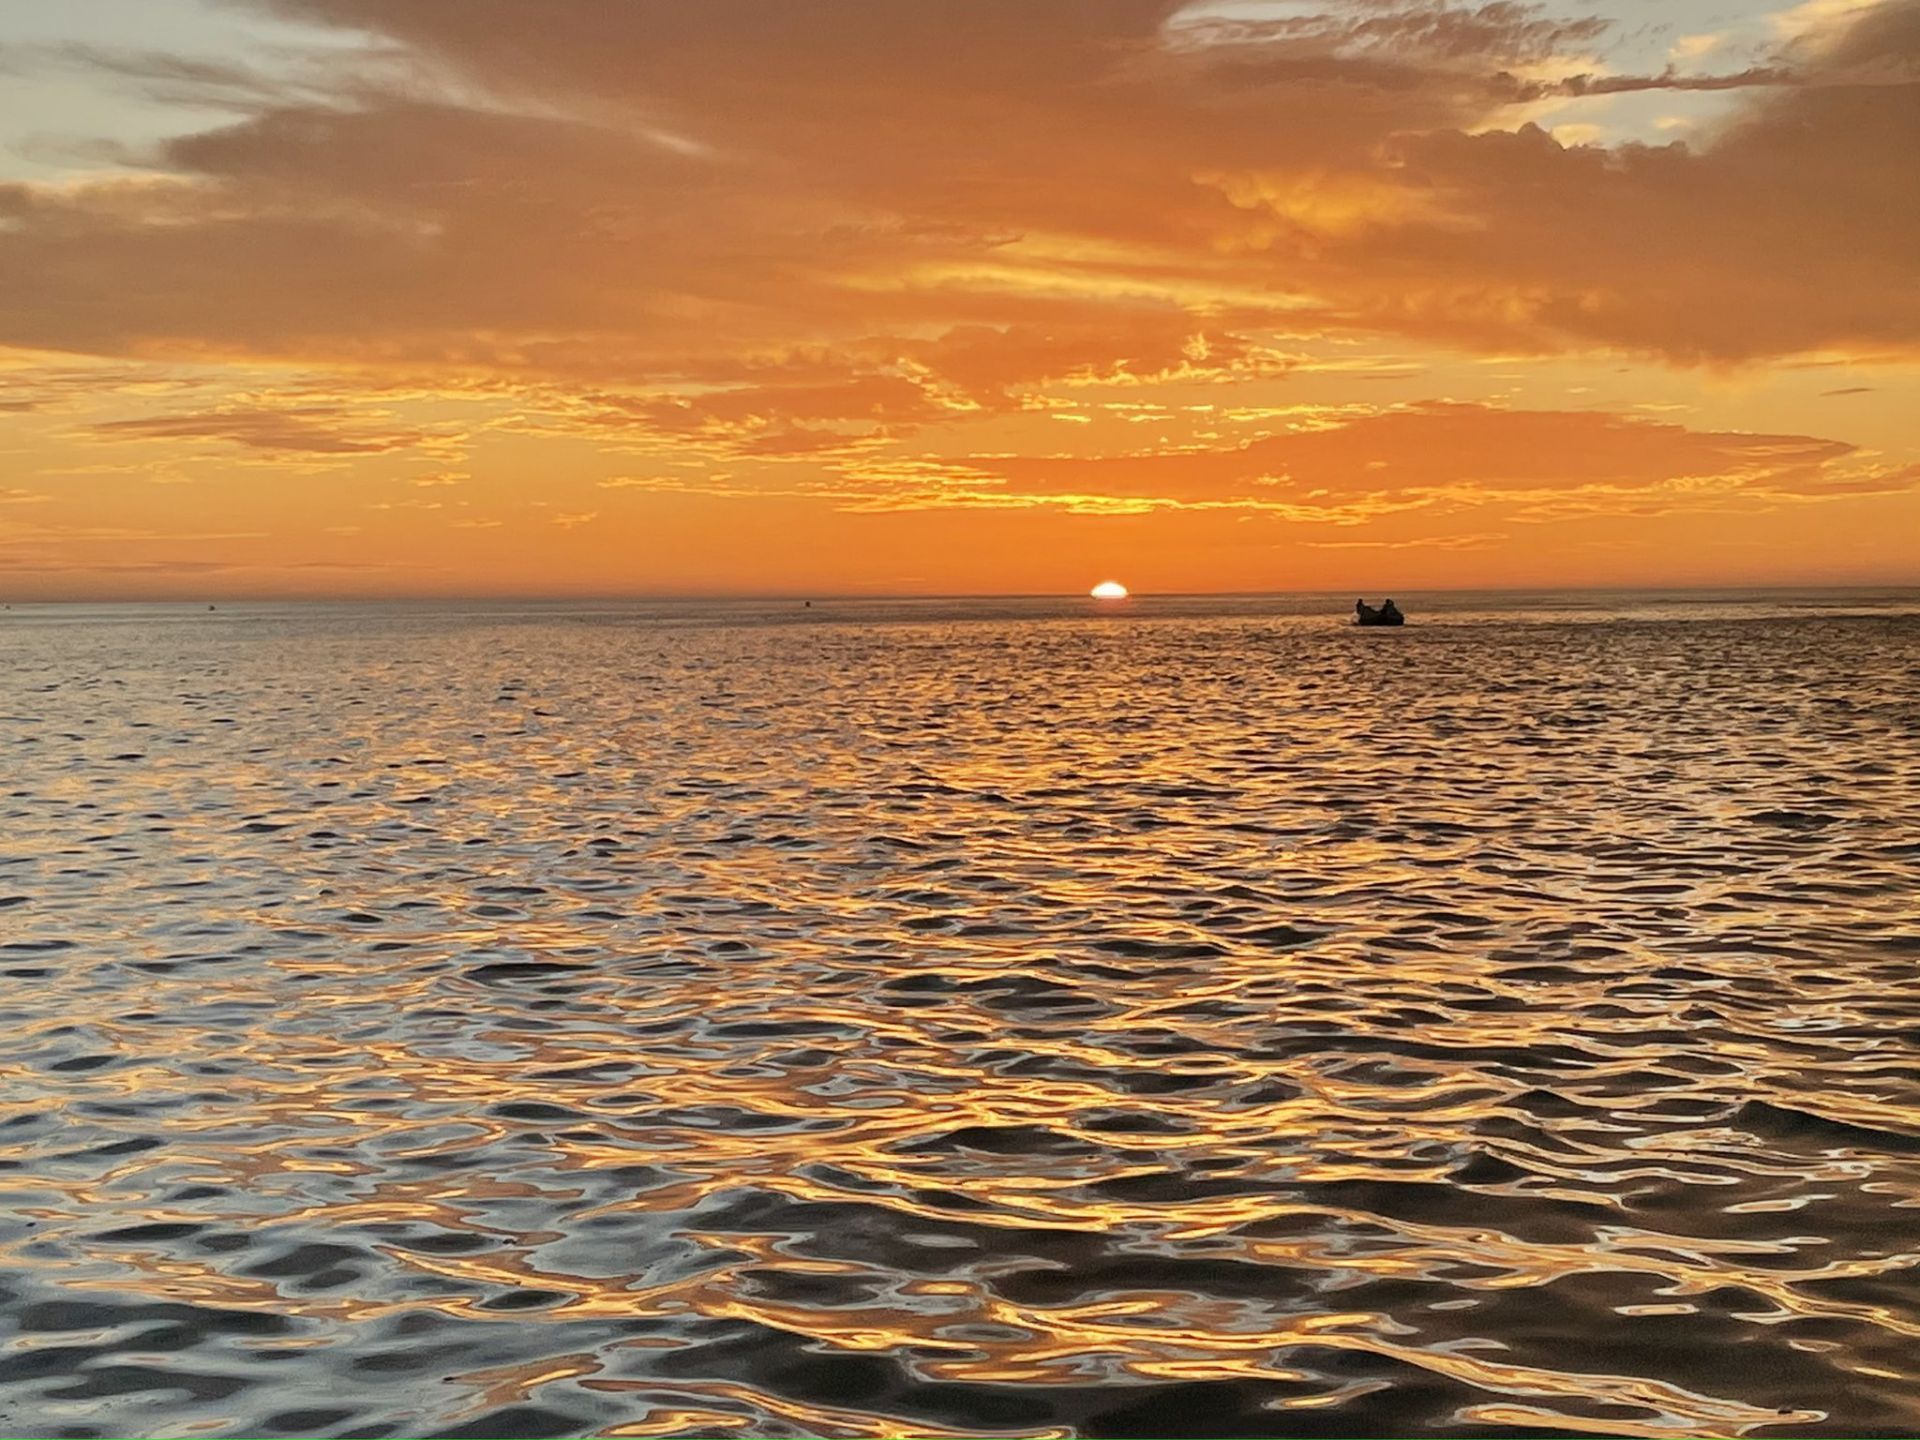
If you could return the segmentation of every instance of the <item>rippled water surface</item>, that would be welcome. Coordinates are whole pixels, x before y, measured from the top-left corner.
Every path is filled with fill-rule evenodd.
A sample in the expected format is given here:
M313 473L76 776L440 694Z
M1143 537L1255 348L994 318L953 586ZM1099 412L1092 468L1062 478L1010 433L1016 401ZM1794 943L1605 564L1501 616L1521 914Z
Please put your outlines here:
M1899 604L1429 606L1404 632L1357 631L1299 604L888 606L14 610L0 634L0 1434L145 1435L1847 1435L1920 1434L1920 617Z

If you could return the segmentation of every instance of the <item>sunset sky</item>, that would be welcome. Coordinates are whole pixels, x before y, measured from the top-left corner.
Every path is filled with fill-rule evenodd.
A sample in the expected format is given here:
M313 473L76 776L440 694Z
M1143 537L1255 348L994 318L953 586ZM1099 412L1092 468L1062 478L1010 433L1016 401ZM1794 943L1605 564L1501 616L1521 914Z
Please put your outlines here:
M0 0L0 588L6 599L308 595L726 593L1076 593L1110 575L1141 591L1920 582L1920 0L1549 0L791 0Z

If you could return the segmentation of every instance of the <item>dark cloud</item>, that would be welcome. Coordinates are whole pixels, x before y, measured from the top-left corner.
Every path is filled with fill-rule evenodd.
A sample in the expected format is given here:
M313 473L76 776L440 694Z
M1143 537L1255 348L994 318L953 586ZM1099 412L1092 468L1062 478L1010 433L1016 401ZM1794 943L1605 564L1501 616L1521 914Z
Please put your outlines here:
M1511 100L1517 103L1553 98L1573 98L1658 91L1693 92L1697 93L1795 85L1803 82L1799 72L1778 66L1755 66L1736 72L1721 74L1688 74L1672 69L1651 76L1582 74L1554 81L1526 82L1512 79Z
M225 407L200 413L171 414L97 423L89 428L92 435L106 440L214 440L259 450L311 456L379 454L412 449L433 438L421 431L373 431L342 407L310 406L282 408Z

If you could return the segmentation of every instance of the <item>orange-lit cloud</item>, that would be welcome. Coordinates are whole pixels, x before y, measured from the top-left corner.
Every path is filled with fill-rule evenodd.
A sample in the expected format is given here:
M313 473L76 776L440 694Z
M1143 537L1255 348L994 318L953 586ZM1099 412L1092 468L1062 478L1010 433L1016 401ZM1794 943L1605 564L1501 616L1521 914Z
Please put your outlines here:
M421 445L428 437L419 431L377 431L355 421L349 409L339 406L301 406L278 408L224 406L210 411L101 422L92 427L92 434L104 440L214 440L255 449L315 455L375 454L404 450Z

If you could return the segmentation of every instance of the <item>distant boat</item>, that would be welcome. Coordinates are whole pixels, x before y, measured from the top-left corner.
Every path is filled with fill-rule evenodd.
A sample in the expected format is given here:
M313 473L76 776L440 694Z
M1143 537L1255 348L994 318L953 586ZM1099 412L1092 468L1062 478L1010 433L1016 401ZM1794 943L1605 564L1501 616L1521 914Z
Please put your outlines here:
M1387 599L1380 608L1370 607L1363 601L1356 601L1355 612L1355 623L1362 626L1402 626L1406 619L1391 599Z

